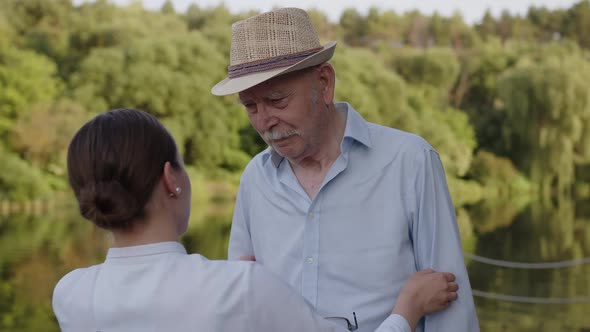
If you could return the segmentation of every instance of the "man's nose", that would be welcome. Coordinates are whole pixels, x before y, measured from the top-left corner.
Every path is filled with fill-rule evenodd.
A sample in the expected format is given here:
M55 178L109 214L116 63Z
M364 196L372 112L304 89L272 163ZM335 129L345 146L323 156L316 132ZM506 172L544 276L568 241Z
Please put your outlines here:
M259 105L258 107L260 126L263 132L264 132L270 129L275 126L279 122L277 117L274 115L272 111L268 106L264 105Z

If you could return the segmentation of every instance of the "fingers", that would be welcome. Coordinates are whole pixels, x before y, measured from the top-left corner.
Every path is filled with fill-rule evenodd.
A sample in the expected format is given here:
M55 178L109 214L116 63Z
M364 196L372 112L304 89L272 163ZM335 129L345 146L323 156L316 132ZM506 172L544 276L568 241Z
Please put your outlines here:
M436 273L442 275L444 279L448 282L454 282L456 279L455 275L453 273L447 272L437 272L434 270L429 268L427 269L421 270L415 273L418 274L427 274Z
M244 261L256 261L256 260L255 256L240 256L239 260Z
M448 308L452 303L453 302L457 300L458 296L456 292L449 292L441 298L440 302L438 302L437 306L434 307L430 310L426 313L430 313L442 310Z
M456 280L455 275L449 272L442 272L442 273L447 281L450 282L454 282Z
M449 282L447 285L447 290L451 292L457 292L459 288L458 284L455 282Z
M428 274L433 273L436 271L434 270L429 268L427 269L422 270L415 272L418 274Z
M447 307L451 305L452 302L456 301L458 297L458 293L457 292L459 288L459 285L455 282L448 282L447 285L446 289L442 291L440 291L437 297L439 302L437 303L439 304L441 309L447 308Z
M458 296L459 295L455 292L451 292L447 295L447 299L449 303L453 301L457 300Z

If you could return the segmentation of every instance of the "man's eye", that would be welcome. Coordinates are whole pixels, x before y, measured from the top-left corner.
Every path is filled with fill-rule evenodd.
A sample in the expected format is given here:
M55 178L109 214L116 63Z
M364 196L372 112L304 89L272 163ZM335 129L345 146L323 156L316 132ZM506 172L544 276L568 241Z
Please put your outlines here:
M283 97L279 98L275 98L270 100L273 105L276 106L284 106L286 103L286 97Z
M249 104L244 104L244 106L245 108L248 113L252 113L256 112L256 104L252 103L247 103Z

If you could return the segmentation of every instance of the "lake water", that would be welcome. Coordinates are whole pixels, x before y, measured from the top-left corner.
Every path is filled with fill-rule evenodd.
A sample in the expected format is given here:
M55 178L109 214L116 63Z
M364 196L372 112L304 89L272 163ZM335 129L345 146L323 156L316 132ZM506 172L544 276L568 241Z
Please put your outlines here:
M476 255L475 260L465 256L482 331L568 331L589 332L590 328L590 258L590 202L561 201L515 207L513 202L479 204L460 211L461 219L471 222L473 235L463 240L466 253ZM53 287L60 277L72 269L102 262L110 241L108 236L78 216L75 207L64 204L42 213L6 213L0 216L0 331L59 331L51 309L51 295ZM189 230L181 240L189 252L198 252L212 259L225 258L230 225L231 203L211 208L191 222ZM547 267L538 263L549 263Z

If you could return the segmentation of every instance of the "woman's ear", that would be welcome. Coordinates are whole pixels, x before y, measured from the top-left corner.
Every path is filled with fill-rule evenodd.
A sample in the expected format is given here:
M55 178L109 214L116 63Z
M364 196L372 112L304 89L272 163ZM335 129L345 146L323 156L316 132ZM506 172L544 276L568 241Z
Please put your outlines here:
M178 183L176 176L174 174L172 166L170 162L166 162L164 166L164 170L163 172L162 179L164 186L170 197L174 197L180 193L180 188L178 185L179 181Z

